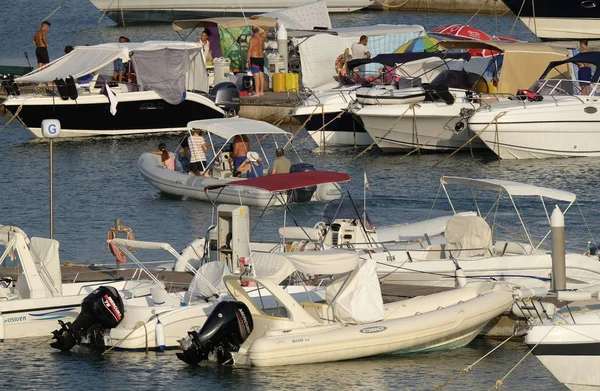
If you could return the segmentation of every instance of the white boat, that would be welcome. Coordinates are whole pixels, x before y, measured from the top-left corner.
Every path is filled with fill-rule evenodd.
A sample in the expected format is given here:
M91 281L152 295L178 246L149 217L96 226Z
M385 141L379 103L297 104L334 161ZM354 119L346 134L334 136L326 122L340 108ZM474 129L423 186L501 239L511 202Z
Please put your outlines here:
M188 42L151 41L142 43L113 43L90 46L78 46L73 51L54 61L46 67L15 79L13 83L7 82L3 83L8 96L2 104L13 114L18 114L27 128L35 137L42 137L41 122L45 119L58 119L61 123L61 137L79 137L109 135L126 135L161 132L184 131L188 122L201 119L221 118L232 111L239 112L239 92L234 84L223 84L211 92L215 97L208 96L208 79L200 44ZM137 83L111 82L112 75L100 75L118 58L133 61ZM40 92L28 93L18 85L44 83L53 86L51 90L38 86ZM175 60L181 63L181 67L169 67L171 74L168 78L157 64ZM57 78L66 82L64 86L58 85Z
M106 327L95 308L87 306L85 314L80 317L96 318L94 322L88 322L75 339L81 344L104 348L117 348L121 350L163 350L177 347L179 338L193 327L201 327L216 305L223 300L231 300L223 284L223 276L235 274L240 275L243 271L229 269L230 265L224 261L207 262L196 269L188 260L192 260L180 254L167 243L135 241L137 240L114 239L109 241L127 254L128 258L141 268L151 274L132 252L136 250L161 250L169 252L175 259L175 263L195 275L186 291L170 293L162 287L154 288L149 296L122 300L123 312L120 321L113 327ZM316 286L307 287L291 285L287 285L282 288L300 301L324 301L324 288ZM255 287L244 287L249 296L262 303L268 308L276 309L277 305L272 296L259 293ZM73 346L68 334L68 327L63 327L56 335L56 341L51 346L63 350L70 350ZM252 268L254 274L272 276L273 270L261 267L260 261L254 262L252 253L246 259L245 264ZM283 279L289 276L279 276ZM182 254L189 252L185 249Z
M439 152L451 152L460 148L478 150L487 150L486 146L475 134L466 127L466 114L480 107L481 101L491 94L513 92L524 85L530 85L546 66L548 61L566 59L567 50L540 44L468 41L442 41L439 45L440 49L455 50L467 50L478 49L496 53L482 69L468 68L468 62L464 64L464 70L449 69L441 73L431 84L425 102L399 105L363 105L357 104L350 107L350 111L360 117L366 130L384 152L407 152L418 148L422 151ZM503 98L493 95L494 100ZM523 68L522 63L528 63L527 67Z
M134 23L139 22L171 22L177 19L185 19L203 17L228 16L248 16L276 11L305 4L307 0L286 0L276 3L270 0L258 0L254 1L240 0L225 0L218 2L209 2L205 0L175 0L167 4L166 3L149 0L120 0L116 2L112 0L89 0L94 6L105 13L110 18L116 22ZM326 0L327 10L331 12L352 12L369 6L373 0Z
M568 292L558 291L558 299L568 303L548 320L539 316L525 337L525 342L539 361L552 373L556 379L570 389L575 391L596 390L600 388L600 373L596 370L600 364L599 346L600 334L600 313L598 309L598 286L588 288L583 291ZM545 303L544 308L549 305Z
M600 92L598 81L598 74L594 75L591 82L544 78L551 72L552 68L582 62L600 65L600 52L585 52L563 61L552 62L541 77L530 89L529 95L521 95L512 100L483 106L469 119L468 124L471 131L478 133L487 146L501 159L537 159L557 157L567 157L600 156L600 112L600 103L597 96Z
M383 304L375 263L372 259L360 259L356 253L348 251L335 257L319 252L262 254L266 260L306 275L336 275L326 289L326 303L305 302L299 303L268 278L252 277L224 277L224 283L236 302L222 302L212 313L201 330L192 330L181 343L183 351L177 356L191 365L211 358L220 364L266 366L278 366L338 361L388 353L410 353L457 348L467 345L491 319L507 310L513 302L512 291L504 285L491 282L475 282L456 290L389 304ZM282 306L278 313L265 312L260 305L249 298L242 286L243 281L253 282L260 289L273 295Z
M165 193L207 201L216 200L223 203L240 203L257 206L279 205L287 201L287 193L276 197L268 189L246 185L247 179L233 176L233 166L229 160L229 152L225 152L230 142L238 135L246 135L252 137L260 147L263 158L263 169L268 172L269 160L261 144L261 139L268 136L284 138L282 146L286 147L290 143L292 134L265 122L240 118L228 118L208 120L193 121L188 124L188 128L206 130L213 152L213 158L202 175L190 175L181 171L168 170L161 162L160 156L149 153L142 154L138 161L138 168L143 177L153 186ZM296 189L309 186L317 186L300 197L299 192L294 194L294 202L317 201L327 201L340 198L341 190L336 183L348 181L349 177L343 174L320 171L320 175L314 175L314 168L305 165L292 166L292 173L270 175L254 179L265 185L279 187L283 178L287 178L293 184L296 180ZM216 137L226 140L219 148L215 147ZM234 182L238 187L222 186ZM308 170L312 168L312 171L293 172L297 169Z
M6 261L8 256L16 256L22 272L15 281L4 277L0 282L0 340L32 337L49 336L56 325L57 320L68 322L74 320L81 311L81 300L101 285L112 287L126 297L139 297L149 295L152 288L157 286L153 280L136 278L129 280L121 280L63 283L58 251L59 245L58 241L52 239L33 237L29 239L25 233L17 227L0 225L0 243L5 249L0 258L0 264Z
M415 79L413 90L409 87L413 86L411 75L415 75L426 80L432 79L441 72L441 66L448 60L465 57L461 55L434 53L401 53L397 54L380 54L371 59L362 60L360 64L381 64L393 69L381 72L382 76L366 86L361 86L364 81L347 78L343 80L357 84L315 92L307 98L296 108L292 117L303 124L315 142L320 146L368 146L374 141L365 130L359 117L353 115L347 111L350 104L355 100L362 104L397 104L418 102L425 99L425 94ZM397 83L393 80L397 77L402 77L402 83ZM394 84L384 84L382 80L386 80ZM448 59L440 59L449 55Z

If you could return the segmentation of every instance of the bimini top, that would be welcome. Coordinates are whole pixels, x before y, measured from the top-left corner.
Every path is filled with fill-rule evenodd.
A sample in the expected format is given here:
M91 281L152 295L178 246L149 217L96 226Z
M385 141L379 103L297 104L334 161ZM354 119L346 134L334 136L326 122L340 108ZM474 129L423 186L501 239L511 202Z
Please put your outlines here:
M188 130L197 129L205 130L212 134L228 140L237 135L263 135L267 134L278 135L284 135L290 138L292 134L266 122L238 117L232 118L220 118L201 120L190 121L187 125Z
M443 186L448 185L458 185L476 188L484 190L499 191L503 190L512 196L538 196L573 203L576 199L576 194L566 191L543 187L516 182L503 180L489 179L475 179L459 177L453 177L443 176L440 181Z
M443 59L459 59L470 60L471 56L469 53L458 53L436 52L411 52L407 53L402 53L380 54L372 58L352 60L348 62L348 68L354 68L364 64L377 63L393 67L397 65L429 58L437 57Z
M327 183L331 183L348 182L350 178L348 174L328 171L309 171L307 172L302 172L275 174L249 179L224 183L205 187L205 191L231 186L246 186L260 189L274 193Z
M18 83L30 83L49 82L53 81L57 78L66 78L72 75L75 79L87 75L92 74L109 65L115 60L119 58L128 59L131 52L167 49L173 49L198 51L202 48L199 43L192 42L170 41L148 41L140 43L110 43L91 46L78 46L71 52L51 62L48 66L41 69L35 70L25 75L14 80Z
M253 25L263 25L269 27L274 27L278 21L275 18L256 15L247 18L241 17L221 17L200 19L178 20L172 22L172 28L177 31L197 28L203 26L207 23L213 23L224 28L245 27Z
M595 83L599 81L600 75L600 52L584 52L578 54L574 56L561 61L556 61L550 62L548 66L540 78L540 79L544 79L552 69L564 64L571 63L588 63L592 64L596 66L596 70L590 82Z

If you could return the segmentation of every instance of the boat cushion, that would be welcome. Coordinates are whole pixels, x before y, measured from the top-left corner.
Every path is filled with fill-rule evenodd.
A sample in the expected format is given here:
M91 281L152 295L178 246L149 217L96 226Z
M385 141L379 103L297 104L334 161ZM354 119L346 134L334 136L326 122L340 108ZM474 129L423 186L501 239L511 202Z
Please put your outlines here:
M479 216L465 216L455 215L450 218L446 225L445 235L447 243L446 249L454 258L460 258L480 256L491 254L492 242L492 233L490 228L486 221Z

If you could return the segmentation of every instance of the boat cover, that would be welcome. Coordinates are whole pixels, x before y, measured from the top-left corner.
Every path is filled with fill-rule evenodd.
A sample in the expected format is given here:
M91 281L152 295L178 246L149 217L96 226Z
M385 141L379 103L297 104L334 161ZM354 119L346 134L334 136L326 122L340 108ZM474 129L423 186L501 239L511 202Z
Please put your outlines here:
M287 29L298 30L312 30L316 27L331 29L332 26L325 0L316 0L318 1L309 2L305 4L267 13L261 14L260 17L270 17L275 19Z
M190 300L190 295L205 297L210 297L215 293L215 289L220 292L225 292L227 290L223 281L223 277L231 274L225 262L215 261L206 263L198 269L198 275L195 275L189 286L184 298L186 302Z
M504 180L488 179L476 179L457 177L443 176L441 179L441 185L458 185L472 187L484 190L490 190L499 192L503 190L512 196L538 196L573 203L576 199L576 194L566 191L543 187L522 183Z
M333 313L334 319L339 322L347 324L361 324L379 321L384 319L385 315L385 310L382 297L379 280L377 274L377 266L375 260L370 259L361 259L358 266L349 277L345 276L341 276L335 279L328 286L326 290L326 300L330 307Z
M244 186L257 188L271 192L280 192L327 183L333 183L346 182L351 179L347 174L328 171L311 171L307 172L301 172L276 174L243 180L230 182L207 186L205 187L205 191L216 189L229 186Z
M62 296L62 275L60 266L59 249L59 242L53 239L42 238L36 237L32 237L29 245L32 256L38 271L43 277L45 283L45 287L48 297L53 296Z
M469 216L455 215L448 220L444 234L447 243L446 248L454 258L465 258L478 256L489 255L488 250L492 248L492 232L487 222L481 216Z

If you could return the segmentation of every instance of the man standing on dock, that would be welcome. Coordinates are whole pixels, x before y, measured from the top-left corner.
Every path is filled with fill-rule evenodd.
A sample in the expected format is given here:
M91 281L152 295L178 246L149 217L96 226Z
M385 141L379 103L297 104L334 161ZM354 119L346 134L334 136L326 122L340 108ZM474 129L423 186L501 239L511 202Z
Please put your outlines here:
M32 41L36 48L36 55L39 69L50 63L48 52L47 47L48 49L46 34L51 25L48 21L44 20L41 24L41 28L36 32Z
M264 95L264 43L267 37L268 30L268 26L252 26L253 37L249 41L246 66L249 67L254 77L256 96L259 97ZM263 30L263 34L259 33L261 27Z

